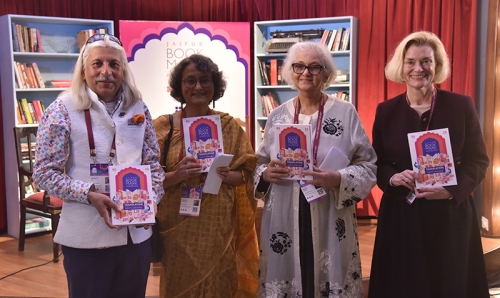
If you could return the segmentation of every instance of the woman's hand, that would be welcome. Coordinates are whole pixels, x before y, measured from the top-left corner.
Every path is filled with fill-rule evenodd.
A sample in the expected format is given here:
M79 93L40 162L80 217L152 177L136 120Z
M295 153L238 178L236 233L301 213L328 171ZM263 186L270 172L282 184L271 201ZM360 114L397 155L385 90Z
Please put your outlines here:
M391 181L390 179L390 184L395 187L398 186L403 186L413 191L415 190L415 184L416 176L417 174L412 170L405 170L392 176Z
M442 186L423 186L417 189L416 190L416 198L424 198L428 200L446 200L451 198L452 194Z
M222 180L222 182L229 184L233 186L238 186L244 183L243 176L241 172L242 171L237 170L235 171L231 171L229 167L219 167L215 170L218 175Z
M175 172L176 177L178 177L183 181L196 177L198 177L201 173L202 168L200 164L196 163L196 158L192 157L185 156L179 163Z
M314 166L313 170L304 171L304 174L313 176L314 179L309 181L304 181L313 185L322 187L324 189L332 189L339 186L341 181L341 177L340 172L334 171L322 170L315 166Z
M282 184L286 181L282 179L290 176L288 168L286 166L284 161L281 161L277 159L272 159L274 160L271 160L266 169L263 173L263 179L267 182L279 184Z

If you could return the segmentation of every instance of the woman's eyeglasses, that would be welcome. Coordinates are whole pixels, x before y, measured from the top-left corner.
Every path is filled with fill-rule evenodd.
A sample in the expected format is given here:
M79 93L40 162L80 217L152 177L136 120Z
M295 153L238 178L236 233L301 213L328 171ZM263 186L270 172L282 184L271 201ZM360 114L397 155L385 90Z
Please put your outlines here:
M109 36L109 40L114 42L120 45L121 46L123 46L120 40L116 37L112 35L108 34L96 34L89 37L89 38L86 43L86 44L90 44L95 42L97 41L101 41L105 39L105 36Z
M206 88L212 86L213 83L211 79L209 78L202 78L198 80L199 79L191 78L187 78L183 80L184 85L188 88L194 88L197 84L199 82L201 86L201 87Z
M322 69L326 68L325 66L317 65L312 65L308 66L301 64L294 63L293 65L292 63L292 68L295 74L302 74L307 69L310 74L313 75L318 75L322 70Z

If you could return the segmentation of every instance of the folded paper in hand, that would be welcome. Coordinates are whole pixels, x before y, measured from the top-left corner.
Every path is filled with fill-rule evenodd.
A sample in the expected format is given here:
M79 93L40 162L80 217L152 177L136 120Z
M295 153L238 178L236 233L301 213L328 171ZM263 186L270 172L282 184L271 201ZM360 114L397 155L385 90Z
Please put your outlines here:
M216 169L220 167L227 167L230 163L234 155L228 154L221 154L216 156L212 163L207 175L204 185L203 189L203 193L218 194L222 181L222 180L217 173Z

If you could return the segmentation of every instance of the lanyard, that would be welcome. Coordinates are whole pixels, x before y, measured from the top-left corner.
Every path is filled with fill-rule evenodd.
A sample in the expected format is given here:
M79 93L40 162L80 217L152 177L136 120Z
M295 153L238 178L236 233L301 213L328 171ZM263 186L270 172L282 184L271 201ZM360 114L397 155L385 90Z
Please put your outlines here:
M91 117L89 109L84 110L86 124L89 143L90 152L90 156L94 162L95 165L97 162L95 144L92 127L91 122ZM111 151L110 149L108 164L110 164L111 165L116 152L115 139L116 134L114 134L111 146Z
M319 146L319 142L321 131L321 127L324 110L324 106L326 101L323 97L323 95L321 92L320 99L319 98L320 102L318 113L318 118L317 120L315 133L313 145L313 157L314 165L316 165L318 148ZM300 100L297 96L297 103L295 106L294 120L294 124L298 124L300 110L301 108Z
M178 162L180 162L184 156L185 149L184 151L183 149L184 139L183 120L182 122L183 118L186 118L186 112L184 108L181 111L180 127L181 141L182 142L180 148L178 158ZM203 184L206 178L207 174L208 173L202 173L200 177L200 183ZM207 115L212 115L212 110L210 109L208 109Z
M427 123L425 131L429 130L429 127L434 111L436 99L436 96L437 92L435 88L433 91L433 95L431 101L430 113L428 122ZM411 106L411 104L408 97L408 95L406 92L406 100L408 105Z

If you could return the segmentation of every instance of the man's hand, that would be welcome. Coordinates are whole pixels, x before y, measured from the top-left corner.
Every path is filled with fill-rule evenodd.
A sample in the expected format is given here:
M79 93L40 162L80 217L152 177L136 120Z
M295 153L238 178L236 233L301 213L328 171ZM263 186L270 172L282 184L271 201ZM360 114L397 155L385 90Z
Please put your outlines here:
M118 228L111 223L110 213L109 209L113 209L117 212L121 212L121 211L117 204L112 201L109 197L101 193L96 192L92 191L89 191L88 196L88 200L93 207L97 210L100 215L104 220L107 226L111 228Z

